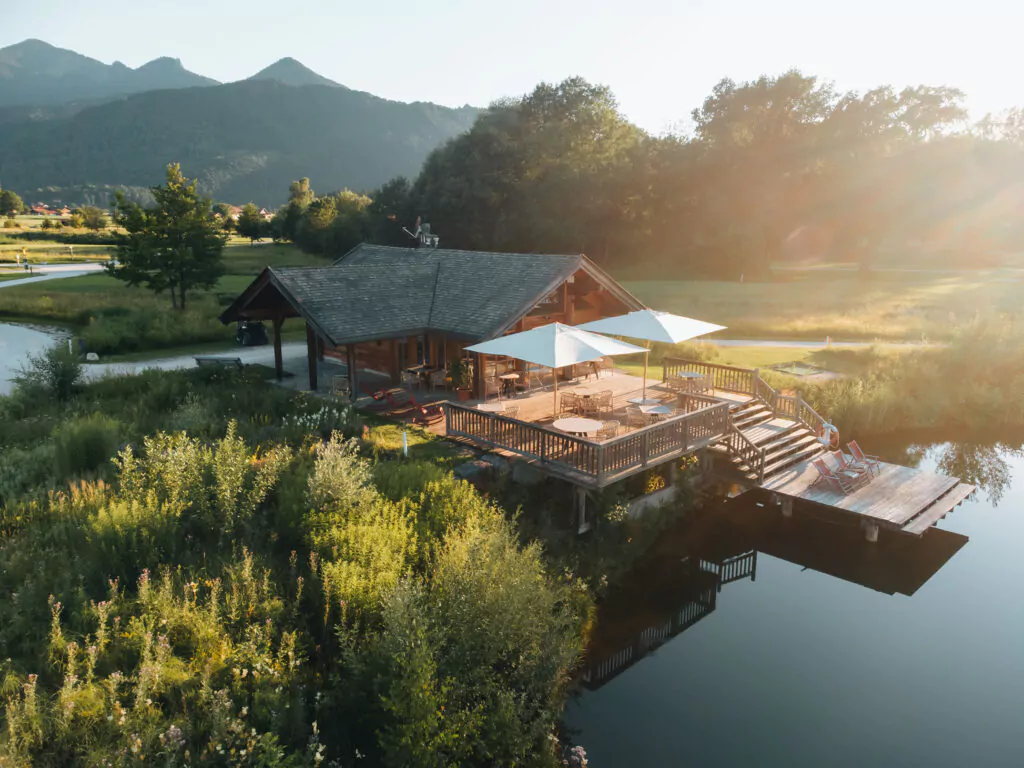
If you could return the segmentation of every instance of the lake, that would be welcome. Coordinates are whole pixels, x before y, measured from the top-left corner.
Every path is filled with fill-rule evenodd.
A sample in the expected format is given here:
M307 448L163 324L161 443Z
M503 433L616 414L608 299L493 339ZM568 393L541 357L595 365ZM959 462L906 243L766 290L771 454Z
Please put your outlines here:
M1024 766L1024 606L1019 589L1024 582L1024 516L1024 459L1017 439L998 444L894 442L878 451L888 460L943 471L979 485L978 493L919 539L884 532L874 546L840 517L798 509L789 521L763 496L748 495L713 505L694 522L663 535L647 563L602 605L586 668L589 681L564 716L573 740L586 748L591 766Z
M59 329L43 326L8 323L0 323L0 395L9 394L12 388L11 377L17 374L29 354L35 354L43 351L52 345L56 340L67 337L67 334Z

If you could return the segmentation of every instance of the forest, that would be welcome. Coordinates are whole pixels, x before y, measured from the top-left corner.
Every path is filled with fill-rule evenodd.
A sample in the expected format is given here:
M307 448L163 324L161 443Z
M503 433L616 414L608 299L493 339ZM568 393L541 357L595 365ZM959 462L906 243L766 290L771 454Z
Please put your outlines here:
M842 93L815 77L793 71L744 83L722 80L691 116L691 132L651 137L624 118L610 89L574 77L556 85L542 84L525 97L498 101L479 114L472 128L432 152L416 179L396 178L374 191L310 208L303 226L296 229L297 216L314 198L305 191L286 208L293 225L284 232L308 250L336 255L363 239L399 245L411 243L403 230L422 216L446 247L491 251L585 253L606 267L659 277L757 277L774 262L810 258L883 266L981 266L1024 246L1024 112L1019 109L969 122L964 93L949 87L878 88L862 93Z

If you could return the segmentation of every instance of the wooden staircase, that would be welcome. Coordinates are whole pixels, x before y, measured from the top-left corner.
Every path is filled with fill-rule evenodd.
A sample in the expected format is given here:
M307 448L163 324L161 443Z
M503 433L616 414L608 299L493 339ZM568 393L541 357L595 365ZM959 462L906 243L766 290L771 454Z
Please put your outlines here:
M794 465L807 461L826 451L817 437L825 422L801 396L780 394L762 379L758 370L719 365L702 361L666 358L663 363L663 381L667 381L679 371L692 371L704 374L714 391L742 395L743 399L731 403L729 433L719 442L718 447L746 480L760 485ZM703 395L691 396L694 400L709 400Z
M825 452L825 448L815 434L803 423L779 416L762 401L754 399L745 403L736 405L730 411L732 425L756 451L728 452L729 459L735 467L747 480L760 484L794 465L814 458Z

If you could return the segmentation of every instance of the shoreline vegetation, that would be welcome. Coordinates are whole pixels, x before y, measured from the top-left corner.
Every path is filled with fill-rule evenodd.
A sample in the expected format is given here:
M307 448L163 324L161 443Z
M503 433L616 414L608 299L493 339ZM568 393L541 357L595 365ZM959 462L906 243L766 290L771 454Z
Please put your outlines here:
M0 588L13 598L0 603L0 662L6 717L0 751L20 766L51 760L88 762L98 754L159 761L236 759L260 765L347 764L361 754L375 764L415 765L531 762L555 767L573 746L553 738L593 611L593 589L559 564L535 541L522 538L518 518L448 472L461 458L456 447L412 428L366 419L352 409L267 384L267 370L152 372L80 384L76 362L57 349L36 360L11 397L0 398L6 428L0 438ZM400 454L401 432L411 433L408 459Z

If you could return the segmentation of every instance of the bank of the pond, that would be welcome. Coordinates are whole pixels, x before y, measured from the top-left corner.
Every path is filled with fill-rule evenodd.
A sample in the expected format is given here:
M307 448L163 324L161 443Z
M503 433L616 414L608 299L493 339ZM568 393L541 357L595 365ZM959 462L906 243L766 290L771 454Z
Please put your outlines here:
M978 494L918 540L894 534L869 545L857 527L801 507L789 522L764 499L747 496L705 510L704 525L670 530L662 538L645 565L601 606L586 668L592 684L568 708L564 719L575 740L585 745L593 765L718 765L861 766L866 765L995 766L1024 764L1024 747L1019 738L1019 695L1024 679L1019 649L1024 641L1024 614L1017 609L1024 564L1018 553L1024 542L1024 457L1020 433L1001 442L932 442L904 437L876 446L885 459L957 474L980 487Z

